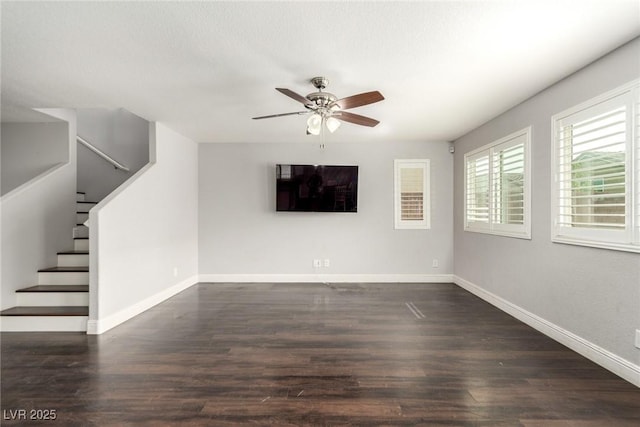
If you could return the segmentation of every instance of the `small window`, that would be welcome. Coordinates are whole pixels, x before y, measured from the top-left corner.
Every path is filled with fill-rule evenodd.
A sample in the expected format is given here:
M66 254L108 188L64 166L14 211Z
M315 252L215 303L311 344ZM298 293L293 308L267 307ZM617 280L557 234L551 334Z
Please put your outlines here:
M640 147L637 137L633 138L634 132L640 125L637 114L639 103L639 83L635 82L568 110L553 117L553 170L554 174L553 197L553 240L559 242L640 252L640 214L638 210L638 193L632 190L640 187L640 174L638 166Z
M430 164L428 159L397 159L394 164L395 174L395 229L430 229L429 179L430 169Z
M465 230L525 238L530 238L530 181L529 150L531 134L531 128L527 128L473 151L465 155Z

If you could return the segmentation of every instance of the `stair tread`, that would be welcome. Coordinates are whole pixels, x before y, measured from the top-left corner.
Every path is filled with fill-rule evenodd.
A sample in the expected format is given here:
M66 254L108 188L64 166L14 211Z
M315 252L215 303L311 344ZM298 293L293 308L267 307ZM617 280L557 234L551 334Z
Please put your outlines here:
M17 306L1 311L0 315L5 316L88 316L88 306Z
M16 290L16 292L72 292L89 292L89 285L38 285Z
M38 270L38 272L87 272L89 271L89 267L85 266L71 266L67 267L54 267Z
M85 251L79 250L77 251L66 251L56 253L59 255L88 255L89 253L89 251Z

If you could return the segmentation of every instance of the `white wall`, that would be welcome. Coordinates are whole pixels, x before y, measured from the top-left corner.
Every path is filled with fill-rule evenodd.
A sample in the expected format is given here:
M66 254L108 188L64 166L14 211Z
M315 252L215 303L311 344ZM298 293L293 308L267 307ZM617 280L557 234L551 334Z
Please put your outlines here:
M2 255L0 309L10 308L16 304L15 290L37 284L37 269L56 266L56 252L72 249L72 230L75 224L75 190L76 177L75 154L75 137L76 131L75 112L68 110L51 109L42 111L66 122L53 125L31 124L12 125L10 133L3 133L3 145L12 143L6 136L15 137L17 141L29 144L33 136L43 137L39 141L45 144L52 143L59 147L63 146L67 156L62 161L2 196L1 203L1 251ZM52 131L52 139L48 137L46 131L50 127ZM3 161L7 160L3 149ZM61 135L60 129L65 130Z
M637 39L461 138L455 142L455 272L458 282L517 314L556 338L640 386L640 350L634 347L634 331L640 328L640 258L637 254L552 243L550 200L551 178L551 116L561 111L621 85L640 76L640 40ZM532 149L532 240L524 240L486 235L463 231L464 164L463 157L465 153L529 125L533 126Z
M447 143L401 143L396 141L363 143L327 143L324 149L319 148L319 138L302 136L299 144L201 144L199 157L200 213L199 266L202 281L243 281L286 280L313 281L435 281L450 280L453 271L452 226L452 158ZM276 163L319 164L350 164L359 166L358 213L327 213L275 212L275 167ZM431 158L432 226L430 230L394 230L393 164L396 158ZM314 269L312 260L330 258L330 268ZM439 268L432 268L432 259L439 260Z
M132 176L149 161L149 122L123 109L112 109L92 108L92 109L78 109L78 134L83 138L120 163L128 167L131 171L116 169L109 163L84 146L79 144L77 153L78 171L78 191L86 192L86 200L93 201L99 201Z
M150 155L151 163L143 168L130 180L99 203L90 213L90 306L89 333L101 333L127 320L189 286L197 282L198 266L198 147L196 143L172 131L162 124L150 123L149 130L151 151Z
M69 158L68 129L68 124L64 122L50 122L48 123L2 123L0 140L2 156L1 169L2 195L6 194L58 164L67 162Z

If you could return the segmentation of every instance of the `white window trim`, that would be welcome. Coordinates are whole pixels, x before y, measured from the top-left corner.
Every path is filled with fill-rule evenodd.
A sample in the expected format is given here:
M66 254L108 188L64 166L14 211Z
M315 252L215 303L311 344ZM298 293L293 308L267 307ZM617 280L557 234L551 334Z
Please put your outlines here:
M430 201L430 159L394 159L394 223L395 229L430 229L431 206ZM401 198L400 183L401 185L400 173L401 169L406 167L417 168L423 168L423 219L419 221L415 220L402 220L401 215Z
M551 183L551 238L552 242L607 249L640 253L640 79L636 79L628 83L554 115L551 119L551 140L552 144L551 165L552 176ZM626 198L628 205L626 220L629 225L627 229L623 231L600 230L594 229L582 229L576 232L567 227L561 227L557 225L557 219L559 212L559 190L556 185L559 177L557 152L559 148L556 136L561 126L561 122L571 116L575 115L578 122L584 110L605 106L620 97L628 97L627 104L629 108L629 123L627 123L628 141L626 161L626 170L629 171L626 176ZM589 117L595 113L589 113Z
M532 127L530 126L464 154L464 190L463 195L464 217L464 231L482 233L522 239L531 239L531 141ZM495 205L491 188L493 188L493 154L498 149L504 149L517 144L520 138L524 138L524 176L523 224L502 224L493 222ZM471 223L467 221L467 164L469 160L485 155L489 156L489 219L488 223L475 222Z

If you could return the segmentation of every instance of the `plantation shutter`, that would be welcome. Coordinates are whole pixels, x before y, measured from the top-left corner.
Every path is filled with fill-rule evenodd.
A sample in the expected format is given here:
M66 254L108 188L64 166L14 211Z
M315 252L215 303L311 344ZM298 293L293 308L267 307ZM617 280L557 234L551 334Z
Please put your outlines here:
M524 142L520 142L520 137L515 143L511 142L504 147L500 146L493 149L493 173L492 200L494 204L493 209L493 223L498 224L524 224L525 194L524 176L525 170L525 149Z
M401 204L400 208L401 212L401 219L404 221L421 221L424 216L424 205L423 201L424 191L424 169L419 167L405 167L400 170L401 191L400 189Z
M568 120L559 127L558 178L559 193L557 225L561 227L618 230L625 230L627 218L627 185L626 181L627 149L627 107L622 105L586 118L577 115L576 120Z
M466 223L469 225L476 223L476 225L485 224L489 225L489 207L490 203L489 184L489 149L467 159L466 166Z
M635 229L632 236L632 241L639 245L640 245L640 96L637 96L635 104L635 110L636 114L633 121L635 129L635 142L634 140L635 148L635 165L634 172L631 178L635 186L636 192L634 197L635 199L635 206L634 208L636 216L635 221Z

